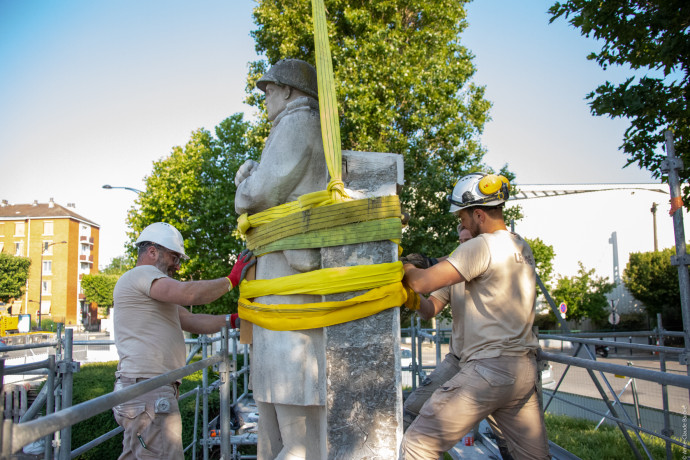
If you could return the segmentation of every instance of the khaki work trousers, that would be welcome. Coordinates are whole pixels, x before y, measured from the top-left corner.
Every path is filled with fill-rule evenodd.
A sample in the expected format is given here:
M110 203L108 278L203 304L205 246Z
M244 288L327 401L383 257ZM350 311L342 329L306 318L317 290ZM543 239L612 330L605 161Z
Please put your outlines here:
M145 459L153 459L180 460L184 458L182 442L182 425L178 402L179 392L177 384L168 384L117 406L113 408L114 416L118 424L124 428L123 451L118 460ZM114 391L122 389L133 384L142 379L131 379L122 377L115 381Z
M536 358L532 354L520 357L506 356L471 361L464 364L459 372L439 388L423 406L420 413L405 434L401 448L402 460L435 460L452 447L481 420L491 415L507 441L510 452L515 459L550 459L548 444L542 411L536 394L537 374Z

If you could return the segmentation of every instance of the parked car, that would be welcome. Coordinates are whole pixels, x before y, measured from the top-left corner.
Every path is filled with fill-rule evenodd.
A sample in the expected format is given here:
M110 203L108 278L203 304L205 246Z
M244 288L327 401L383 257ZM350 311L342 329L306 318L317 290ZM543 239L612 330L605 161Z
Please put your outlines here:
M412 363L412 355L411 350L403 348L401 348L401 369L404 370L409 370Z
M554 389L556 386L556 382L553 376L552 366L549 362L546 368L542 372L541 378L542 380L542 388L549 389Z

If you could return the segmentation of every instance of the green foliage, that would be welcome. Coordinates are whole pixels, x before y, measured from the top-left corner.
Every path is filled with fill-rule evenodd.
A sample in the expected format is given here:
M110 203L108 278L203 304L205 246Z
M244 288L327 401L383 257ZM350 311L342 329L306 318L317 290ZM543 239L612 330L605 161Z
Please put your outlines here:
M405 186L400 195L403 208L412 216L401 242L407 253L447 254L457 246L456 221L448 212L449 205L445 197L458 177L470 172L488 168L481 164L484 152L478 139L488 118L489 102L484 99L484 89L470 82L475 71L471 52L461 44L460 35L467 25L464 1L434 0L419 2L384 0L365 2L350 0L325 0L328 31L336 86L343 149L373 152L391 152L404 155ZM282 58L296 58L315 63L311 2L292 0L263 0L253 11L258 29L252 32L258 53L266 55L267 61L252 62L247 82L248 104L263 108L263 94L253 90L255 82L268 66ZM259 125L256 138L265 137L266 123Z
M113 290L120 276L116 275L94 274L92 275L84 275L81 282L81 285L86 298L86 301L95 303L101 308L106 310L113 305Z
M555 330L560 328L557 320L553 312L550 309L548 312L536 315L533 325L539 328L540 332L543 332L549 330Z
M57 323L53 320L49 318L42 318L41 321L41 330L45 331L56 332L57 330L57 325L60 323ZM32 319L32 329L34 326L34 322Z
M537 274L548 290L553 276L553 261L555 254L553 246L545 244L540 238L531 239L525 238L532 250L535 260ZM537 292L540 293L539 287L537 287Z
M181 232L185 240L185 251L191 260L183 261L179 276L183 280L212 279L228 275L234 262L234 258L243 248L243 244L236 235L237 219L234 208L234 199L236 188L234 181L235 172L245 160L256 157L256 151L249 146L246 136L249 124L243 120L242 114L235 114L220 123L215 130L215 137L208 131L200 129L192 133L191 140L183 147L174 147L170 155L154 163L153 171L146 179L146 191L138 196L139 207L130 209L128 221L132 231L129 235L133 244L140 232L149 224L160 221L172 224ZM225 295L203 309L203 313L225 313L237 310L238 291L234 289L229 295ZM132 244L130 250L131 257L135 257L135 249Z
M607 310L608 304L606 294L612 291L615 283L609 283L607 277L596 277L594 269L587 271L581 261L579 263L578 275L573 277L559 277L552 295L557 303L566 302L567 308L566 318L578 322L585 318L589 318L597 323L605 320L608 314Z
M683 330L678 273L677 267L671 265L670 260L671 256L675 254L675 248L669 248L661 251L638 253L631 253L625 270L623 274L623 282L635 298L643 303L653 323L656 324L656 314L661 313L664 328L674 330Z
M19 257L4 252L0 252L0 301L8 303L13 299L21 297L28 278L29 268L31 264L31 260L26 257Z
M115 275L119 276L123 274L130 269L134 267L136 262L133 258L123 255L113 258L110 263L110 264L100 271L101 274L106 275Z
M690 3L685 0L644 1L640 0L569 0L563 3L557 2L550 8L551 22L563 16L585 36L592 36L603 43L601 51L592 53L587 57L606 69L608 65L628 65L634 70L663 72L663 79L646 75L640 78L631 77L621 84L604 83L587 96L593 114L629 118L631 123L624 136L622 148L628 157L628 164L636 163L642 168L648 169L656 179L663 176L659 164L666 156L661 154L664 143L664 131L671 128L674 132L676 154L688 164L690 160L690 61L690 35L688 29L690 14ZM690 168L678 172L686 184L690 176ZM690 202L690 187L684 186L686 208Z
M559 415L547 414L545 416L545 423L549 440L577 456L579 458L591 460L627 460L633 457L633 453L619 428L615 426L604 424L595 431L596 423L591 421ZM656 437L641 433L641 436L651 453L651 458L659 459L666 458L665 443ZM684 459L683 450L680 446L672 445L672 458L678 460ZM633 431L629 432L640 452L642 448Z

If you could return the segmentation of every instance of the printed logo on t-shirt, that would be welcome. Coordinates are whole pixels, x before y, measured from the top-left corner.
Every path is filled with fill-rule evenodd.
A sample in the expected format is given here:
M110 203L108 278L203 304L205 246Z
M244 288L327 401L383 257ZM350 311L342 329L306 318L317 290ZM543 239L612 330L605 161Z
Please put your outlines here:
M536 265L535 264L533 256L529 255L530 256L525 257L520 253L514 253L515 259L517 263L526 263L532 266Z

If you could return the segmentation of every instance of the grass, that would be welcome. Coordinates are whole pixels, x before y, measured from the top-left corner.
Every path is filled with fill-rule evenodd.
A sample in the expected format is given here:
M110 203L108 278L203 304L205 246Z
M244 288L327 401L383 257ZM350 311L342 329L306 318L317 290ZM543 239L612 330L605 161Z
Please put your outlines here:
M596 422L559 415L553 415L546 413L545 422L549 440L585 460L627 460L635 456L620 430L617 426L602 425L595 432ZM655 437L644 434L640 434L654 459L666 459L666 454L665 442ZM680 460L685 458L683 450L680 446L672 445L672 458ZM633 431L629 431L631 437L644 458L647 458Z

